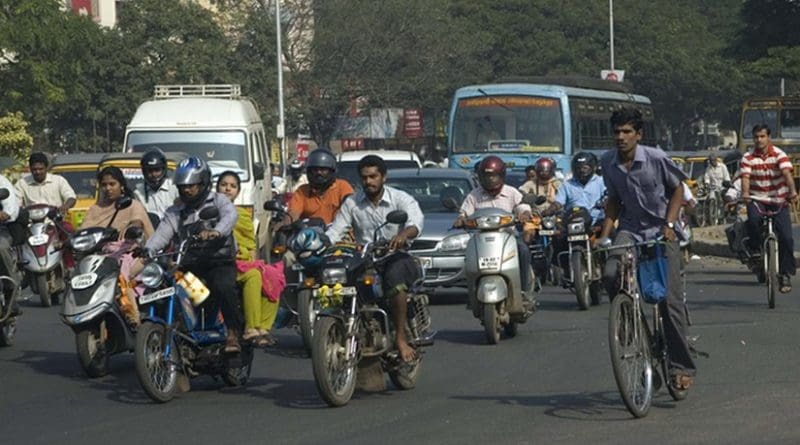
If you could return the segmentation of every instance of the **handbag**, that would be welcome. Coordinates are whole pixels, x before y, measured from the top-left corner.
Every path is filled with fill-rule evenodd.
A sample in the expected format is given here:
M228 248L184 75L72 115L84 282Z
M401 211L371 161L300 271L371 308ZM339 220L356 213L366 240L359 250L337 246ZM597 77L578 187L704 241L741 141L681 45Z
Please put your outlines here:
M667 286L668 282L666 258L663 254L663 248L661 244L656 244L655 249L655 254L652 258L638 263L638 280L641 293L644 300L650 304L656 304L662 301L666 298L668 290Z

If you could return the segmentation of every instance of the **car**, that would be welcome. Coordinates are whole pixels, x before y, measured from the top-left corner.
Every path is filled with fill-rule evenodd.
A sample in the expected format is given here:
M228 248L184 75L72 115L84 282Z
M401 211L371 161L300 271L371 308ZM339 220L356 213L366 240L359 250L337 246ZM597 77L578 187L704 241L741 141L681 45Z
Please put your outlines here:
M358 150L344 152L337 155L337 176L348 181L356 189L361 187L361 182L357 168L357 164L364 156L371 155L376 155L382 158L385 162L387 166L387 170L393 170L403 168L422 168L422 162L416 153L410 151L394 150Z
M417 200L425 217L423 232L412 243L408 252L420 259L426 275L423 286L427 290L433 290L438 287L466 287L463 269L465 250L470 234L462 230L450 229L458 214L458 209L466 195L478 185L472 174L463 170L439 168L394 169L387 177L386 185L405 191ZM449 206L444 202L452 198Z
M60 154L55 156L51 163L50 173L62 175L72 187L76 195L76 203L65 216L65 220L76 228L80 226L87 210L96 202L98 165L106 153L78 153L74 154Z

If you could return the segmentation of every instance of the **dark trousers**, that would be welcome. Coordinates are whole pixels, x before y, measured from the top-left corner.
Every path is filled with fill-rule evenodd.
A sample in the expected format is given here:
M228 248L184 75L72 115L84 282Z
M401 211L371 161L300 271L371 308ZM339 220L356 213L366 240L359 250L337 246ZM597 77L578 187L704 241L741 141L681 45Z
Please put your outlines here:
M531 277L531 253L526 243L523 241L521 236L516 236L518 255L520 259L520 273L522 290L526 291L529 289Z
M234 263L224 263L212 265L192 265L185 270L190 271L204 281L210 290L210 299L214 304L218 304L224 318L225 324L227 327L241 333L243 324L243 318L241 306L241 300L237 286L236 279L236 268Z
M779 248L779 273L783 275L795 275L796 271L796 267L794 257L794 245L793 241L791 221L788 207L783 207L773 218L773 228L778 240ZM747 231L749 239L747 243L748 249L752 252L759 252L762 246L761 231L761 226L762 216L760 215L755 203L751 201L747 206L748 219L747 224ZM772 205L761 205L765 210L774 211L778 209L778 206Z
M676 240L665 244L668 280L667 285L667 298L659 304L659 309L662 315L664 328L669 354L670 374L678 373L692 375L696 375L696 367L690 353L687 336L687 324L685 306L682 294L682 283L680 274L681 266L681 256L679 244ZM624 249L610 251L604 267L604 283L610 296L616 296L620 288L618 272ZM613 245L631 244L637 241L630 232L617 232Z

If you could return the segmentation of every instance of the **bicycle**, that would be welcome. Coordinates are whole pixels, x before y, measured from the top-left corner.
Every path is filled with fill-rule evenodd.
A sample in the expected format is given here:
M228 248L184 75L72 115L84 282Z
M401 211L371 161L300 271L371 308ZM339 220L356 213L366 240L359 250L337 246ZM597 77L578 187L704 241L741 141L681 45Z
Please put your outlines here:
M607 250L627 249L621 258L619 275L621 279L620 290L612 300L610 307L609 326L609 343L611 360L616 382L626 408L633 416L640 418L647 415L655 393L664 381L670 395L675 401L684 400L688 391L675 388L669 376L669 356L661 309L658 303L653 304L652 317L652 330L645 314L645 301L639 285L638 276L639 257L652 257L651 247L665 244L662 240L642 242L603 248ZM688 308L685 303L685 277L682 272L683 292L687 323L689 319ZM666 262L666 258L660 256L656 260ZM661 375L658 370L660 363Z
M779 249L778 238L774 231L774 217L784 209L787 205L786 203L778 206L777 210L769 210L764 207L764 204L754 200L753 202L757 212L761 218L761 232L762 244L761 257L759 262L759 255L751 253L746 247L749 237L743 238L742 242L752 270L756 273L759 282L767 284L767 296L768 306L771 310L775 308L775 290L778 285L779 263ZM756 270L760 262L761 268Z

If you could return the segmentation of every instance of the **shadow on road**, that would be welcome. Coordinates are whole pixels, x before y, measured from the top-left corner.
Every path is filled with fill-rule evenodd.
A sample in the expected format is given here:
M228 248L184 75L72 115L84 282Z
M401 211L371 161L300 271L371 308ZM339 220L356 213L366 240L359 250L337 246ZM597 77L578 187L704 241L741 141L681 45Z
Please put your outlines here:
M544 413L549 416L569 420L614 422L634 419L627 411L617 391L601 391L599 392L590 392L555 394L536 396L455 396L451 399L470 401L495 401L499 404L506 405L544 408ZM674 408L674 403L657 401L653 403L653 407L664 408Z
M456 344L475 345L484 345L487 343L484 331L480 324L476 319L476 325L474 330L461 330L443 329L438 331L435 339L437 342L442 341Z

